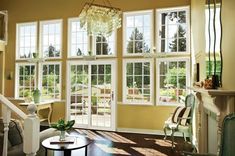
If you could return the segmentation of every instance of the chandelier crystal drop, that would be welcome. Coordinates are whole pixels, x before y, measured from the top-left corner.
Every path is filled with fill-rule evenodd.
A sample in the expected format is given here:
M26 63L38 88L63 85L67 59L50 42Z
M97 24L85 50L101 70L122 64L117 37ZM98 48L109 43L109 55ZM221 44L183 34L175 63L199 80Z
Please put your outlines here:
M118 8L117 8L106 6L90 3L86 3L83 8L79 16L80 23L80 27L88 32L89 35L99 35L110 36L114 30L115 30L121 27L121 10Z

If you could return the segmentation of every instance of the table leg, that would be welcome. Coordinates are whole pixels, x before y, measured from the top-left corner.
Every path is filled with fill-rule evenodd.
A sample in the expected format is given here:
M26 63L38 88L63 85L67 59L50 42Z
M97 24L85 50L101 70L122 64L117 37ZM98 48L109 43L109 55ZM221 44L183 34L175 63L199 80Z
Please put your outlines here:
M49 108L48 119L48 123L50 126L50 121L52 113L52 108L51 104Z
M45 156L47 156L47 149L45 149Z
M87 156L87 152L88 154L87 149L87 145L85 148L85 156Z
M64 152L64 156L71 156L71 150L65 150Z

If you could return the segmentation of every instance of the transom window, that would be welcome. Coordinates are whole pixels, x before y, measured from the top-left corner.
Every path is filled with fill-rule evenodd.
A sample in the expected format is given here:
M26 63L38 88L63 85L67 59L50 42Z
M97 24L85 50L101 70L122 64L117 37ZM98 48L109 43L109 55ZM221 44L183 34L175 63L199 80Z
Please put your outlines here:
M116 33L113 32L110 36L96 36L95 45L96 56L97 55L114 55L115 51L116 51L115 48L115 44L116 46L115 41L116 41L115 38L116 34L115 36Z
M152 99L153 87L152 89L153 83L153 75L151 71L153 70L152 67L152 61L147 59L140 59L136 60L130 59L125 59L123 65L124 72L123 85L123 99L125 103L130 104L152 104L153 100Z
M18 87L15 87L15 94L17 98L26 98L32 96L33 91L35 87L36 81L36 71L35 64L23 63L17 63L16 66L16 86Z
M33 23L27 23L17 24L17 39L18 37L16 44L17 45L16 52L16 58L19 59L23 59L30 58L32 54L32 53L36 52L37 42L36 43L37 33L37 23L35 22L31 22Z
M128 12L124 13L124 18L123 16L124 22L124 26L123 37L124 35L123 44L124 48L123 50L124 54L128 55L133 54L150 53L152 49L152 36L153 32L152 28L153 20L152 22L153 14L151 10L146 10L148 11L130 12Z
M189 52L189 39L188 34L189 36L188 25L188 8L178 8L174 9L167 9L157 10L158 26L157 31L158 29L158 34L157 38L158 44L158 52L165 53L174 53Z
M69 35L68 33L69 39L69 53L70 57L74 57L79 56L86 55L88 54L89 38L86 30L80 28L80 23L78 18L73 18L69 19Z
M52 20L48 21L44 21L40 22L40 24L41 30L40 28L41 36L40 40L41 42L41 47L40 47L43 53L43 57L52 58L59 58L61 57L62 41L62 20Z
M158 62L158 74L157 72L158 78L158 84L157 97L160 105L161 104L178 104L181 97L185 97L187 93L187 88L186 88L189 84L189 60L187 59L159 59Z

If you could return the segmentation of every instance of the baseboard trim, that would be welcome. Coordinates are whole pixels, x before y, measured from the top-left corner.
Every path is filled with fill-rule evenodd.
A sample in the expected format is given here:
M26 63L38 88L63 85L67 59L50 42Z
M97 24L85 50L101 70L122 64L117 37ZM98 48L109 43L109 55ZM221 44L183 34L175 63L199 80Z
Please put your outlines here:
M144 134L155 135L160 135L164 136L164 131L162 130L156 130L146 129L142 129L126 128L117 128L116 132L117 130L117 132L130 133ZM177 133L176 131L175 136L180 137L182 137L182 134L178 132ZM170 134L168 131L167 135L170 136Z

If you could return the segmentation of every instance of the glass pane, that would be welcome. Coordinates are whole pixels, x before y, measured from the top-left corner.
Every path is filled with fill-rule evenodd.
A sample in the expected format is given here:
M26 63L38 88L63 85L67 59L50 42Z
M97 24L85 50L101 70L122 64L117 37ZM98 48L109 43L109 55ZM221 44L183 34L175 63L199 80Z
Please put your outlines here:
M92 65L91 68L91 74L97 74L97 65Z
M104 74L104 65L98 65L98 74Z
M178 36L181 37L186 37L186 27L187 29L186 25L179 25L178 29L179 27L178 32Z
M135 16L135 27L142 27L143 25L143 16L141 15L139 16Z
M127 87L132 88L134 83L133 80L133 76L127 76L127 80L126 84L127 82Z
M178 22L181 23L186 23L186 11L180 11L178 14Z
M169 39L168 42L168 52L177 52L177 39L176 38L174 39Z
M137 75L142 75L142 63L135 63L135 69L134 74Z
M148 88L150 84L150 76L144 76L144 88Z
M167 81L166 76L160 76L160 88L165 88Z
M142 76L135 76L134 79L134 87L140 88L144 87L142 85Z
M111 74L111 65L106 65L105 68L105 74Z
M160 75L166 75L167 73L167 62L161 62L160 65Z
M127 65L126 69L127 67L126 72L127 70L126 74L129 75L133 75L133 63L127 63Z
M177 51L181 52L185 52L186 50L186 38L181 38L180 40L179 38L178 44L178 48L179 50Z
M144 65L144 75L150 75L150 63L149 62L145 62Z
M162 13L161 16L161 24L164 25L166 24L167 17L167 13Z
M166 52L166 41L165 40L161 40L161 52Z
M178 78L179 82L179 88L185 89L186 87L186 76L181 76Z
M142 53L143 51L143 41L136 41L135 44L135 51L134 49L135 53Z
M177 13L178 12L169 12L167 16L168 16L168 24L176 24L178 22Z
M177 38L178 34L177 36L178 29L178 26L176 25L169 25L168 27L168 31L167 38Z
M97 81L97 76L96 75L92 75L91 78L91 84L93 85L97 85L98 79Z

